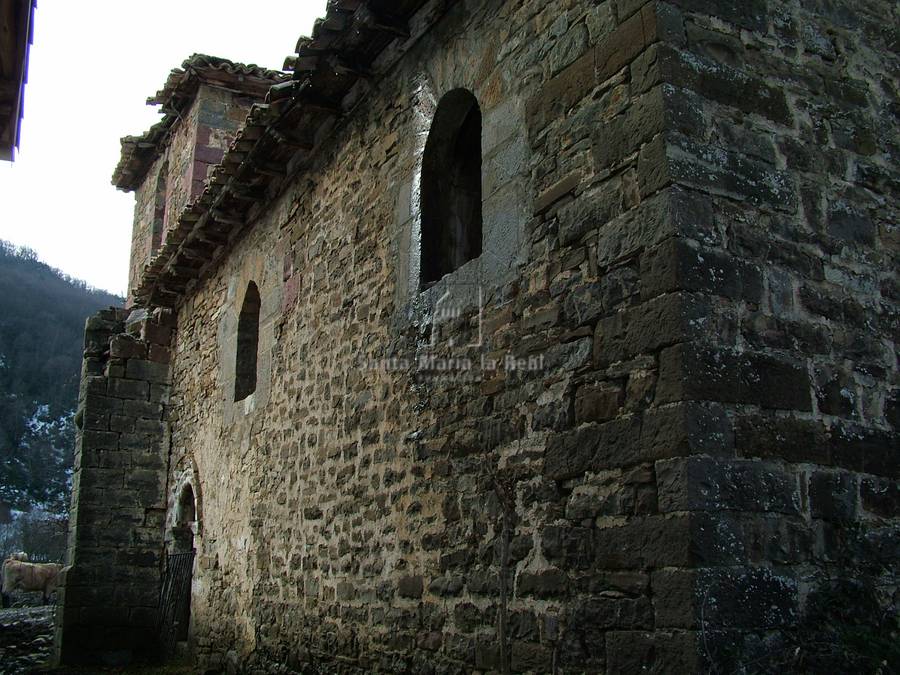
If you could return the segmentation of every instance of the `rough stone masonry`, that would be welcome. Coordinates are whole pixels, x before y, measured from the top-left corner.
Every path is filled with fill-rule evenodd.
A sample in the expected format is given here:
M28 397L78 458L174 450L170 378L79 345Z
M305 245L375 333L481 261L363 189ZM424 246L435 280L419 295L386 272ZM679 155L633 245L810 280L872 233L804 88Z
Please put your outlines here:
M533 672L540 673L869 672L894 664L898 546L898 242L900 15L888 0L669 0L336 1L289 60L290 76L197 56L157 98L166 113L164 132L124 147L116 185L138 193L128 326L122 313L88 323L72 536L56 632L61 662L120 662L144 657L170 552L194 549L187 650L209 672ZM439 282L425 280L423 184L445 191L448 213L479 213L481 237ZM227 152L197 167L200 136ZM442 235L452 248L469 220L459 216ZM466 100L466 116L456 131L441 126ZM455 193L470 171L480 171L480 185ZM435 181L433 166L444 166L453 180ZM480 133L480 149L459 145ZM451 148L443 165L428 156Z

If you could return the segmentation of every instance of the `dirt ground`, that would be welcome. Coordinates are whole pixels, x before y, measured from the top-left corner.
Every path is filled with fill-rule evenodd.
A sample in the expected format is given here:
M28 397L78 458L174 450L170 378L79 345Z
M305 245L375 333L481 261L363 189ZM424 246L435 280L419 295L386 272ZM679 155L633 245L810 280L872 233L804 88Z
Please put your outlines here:
M17 599L12 608L0 609L0 675L20 675L29 674L52 675L93 675L103 673L129 675L187 675L195 671L188 666L175 665L157 668L148 667L123 669L121 668L57 669L50 668L49 661L52 651L55 606L27 606L35 600L26 597Z
M52 650L54 613L56 607L50 606L42 607L26 606L0 610L0 673L7 675L38 672L41 668L46 668Z

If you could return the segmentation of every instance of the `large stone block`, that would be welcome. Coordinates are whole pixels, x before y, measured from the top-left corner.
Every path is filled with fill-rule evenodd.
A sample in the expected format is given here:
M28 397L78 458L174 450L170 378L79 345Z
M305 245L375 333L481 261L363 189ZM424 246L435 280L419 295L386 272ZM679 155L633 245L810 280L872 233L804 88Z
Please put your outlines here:
M766 568L726 569L702 570L695 572L695 590L696 604L701 613L700 617L700 628L737 628L751 630L762 630L791 625L796 621L799 613L799 590L797 581L791 574L781 574Z
M655 9L655 3L647 3L641 11L629 17L611 34L606 37L596 49L596 64L598 81L602 82L610 78L628 64L651 44L658 39Z
M900 477L900 442L896 433L855 424L834 424L830 427L827 444L832 462L836 466L880 476L896 478Z
M605 384L587 385L582 387L576 392L575 401L575 424L580 424L588 422L602 422L610 420L617 416L624 400L624 390L619 386Z
M860 485L860 492L862 507L869 513L885 518L897 518L900 514L900 485L894 480L870 477L862 477Z
M717 241L713 211L707 196L694 192L674 187L641 202L637 207L626 212L600 228L596 249L597 264L603 268L640 253L642 249L649 248L671 237L682 236L709 243Z
M130 380L113 377L108 379L108 386L109 396L127 400L147 401L149 394L149 383L145 381Z
M544 475L555 480L562 480L576 477L587 471L595 455L600 433L597 425L581 426L575 430L560 434L556 434L548 441L543 468Z
M691 673L700 672L700 636L694 633L670 632L609 631L606 635L608 673L640 673L658 675L667 675L671 673Z
M596 566L601 569L614 570L640 570L670 566L683 567L690 566L694 558L690 519L685 515L660 516L632 518L624 525L599 528L594 539L594 553Z
M684 293L674 293L657 297L638 305L599 320L594 333L594 364L601 367L617 362L627 360L639 355L653 353L670 345L689 341L700 332L703 322L711 312L710 302L704 296Z
M130 359L134 358L139 359L147 358L147 345L134 337L126 334L118 334L113 337L110 342L110 357Z
M743 300L757 304L761 302L763 295L763 275L759 266L721 252L696 247L683 240L672 239L644 253L641 259L641 293L644 298L652 298L658 295L682 290L722 296L734 300Z
M760 78L753 74L689 51L676 49L666 44L660 44L653 47L652 65L648 65L643 80L637 82L639 91L654 86L660 82L694 91L703 97L726 106L730 106L749 114L756 114L786 126L791 126L793 118L784 90L768 85Z
M743 352L709 346L681 344L664 349L660 355L660 367L656 401L660 404L684 400L708 400L726 403L749 403L772 409L807 411L812 409L811 381L805 364L788 361L766 354Z
M693 570L666 570L653 573L651 583L653 592L656 626L663 628L697 629L706 631L739 628L748 629L770 629L791 623L796 619L798 611L798 583L790 576L780 576L767 569L739 568Z
M778 458L793 462L813 462L826 465L831 463L830 452L826 437L824 426L819 422L792 417L750 414L737 416L734 421L736 446L744 457Z
M722 196L745 201L757 207L792 212L796 209L797 202L795 178L789 173L775 168L770 164L744 154L740 149L700 143L676 134L666 148L666 179Z
M119 446L119 434L114 432L95 430L85 430L81 435L81 445L83 453L91 450L116 450Z
M648 597L629 598L625 597L601 597L575 602L566 619L578 625L590 626L595 630L624 630L647 629L653 627L653 607Z
M422 577L417 575L403 577L399 580L397 590L398 596L405 598L421 598L424 588L424 582Z
M139 400L127 400L123 402L123 412L124 416L134 419L140 419L161 420L163 413L163 405L159 402Z
M554 568L535 572L523 572L518 574L516 582L516 597L533 597L541 599L559 598L564 597L572 591L568 575L564 571Z
M595 69L594 51L588 51L557 75L545 83L539 92L528 101L526 107L526 123L532 140L550 123L556 118L564 114L593 90L597 83Z
M130 379L143 380L154 383L161 383L168 384L170 381L170 375L169 368L166 364L133 358L128 360L125 373L125 377Z
M628 107L615 117L600 122L592 141L595 166L598 172L612 169L658 135L673 131L679 131L686 134L702 133L704 123L702 100L692 92L675 88L669 85L659 85L633 99Z
M596 531L590 528L580 527L550 526L541 530L541 551L547 560L568 570L583 569L589 569L593 563L593 542Z
M734 460L697 457L663 460L656 463L659 509L664 512L691 511L728 511L775 512L790 515L799 515L802 508L798 475L785 471L780 465L752 460Z
M851 522L857 517L860 486L855 476L845 471L815 471L810 475L808 489L811 515L815 518L821 518L825 520L843 522Z
M553 659L553 650L550 644L539 644L520 641L514 641L511 646L510 653L510 665L513 672L547 672L552 669Z
M650 408L644 412L641 433L641 457L648 461L694 454L702 454L724 456L733 456L735 441L731 422L724 408L720 405L713 403L682 402L676 404Z

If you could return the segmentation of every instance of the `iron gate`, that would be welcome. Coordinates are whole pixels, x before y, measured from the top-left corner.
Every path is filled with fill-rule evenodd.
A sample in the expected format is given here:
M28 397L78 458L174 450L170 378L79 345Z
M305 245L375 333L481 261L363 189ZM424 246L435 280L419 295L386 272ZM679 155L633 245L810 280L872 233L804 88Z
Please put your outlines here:
M194 555L194 551L183 553L175 553L167 555L159 606L159 621L160 643L165 659L173 654L176 643L187 639L190 610L191 583Z

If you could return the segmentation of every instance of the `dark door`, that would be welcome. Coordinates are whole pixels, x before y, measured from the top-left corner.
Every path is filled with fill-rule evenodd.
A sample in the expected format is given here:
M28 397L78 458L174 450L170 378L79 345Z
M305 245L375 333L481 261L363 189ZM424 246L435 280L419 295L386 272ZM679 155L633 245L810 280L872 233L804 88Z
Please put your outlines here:
M191 584L194 555L194 551L180 553L167 554L165 572L161 591L159 612L160 640L164 657L170 658L178 641L187 641L190 615Z

